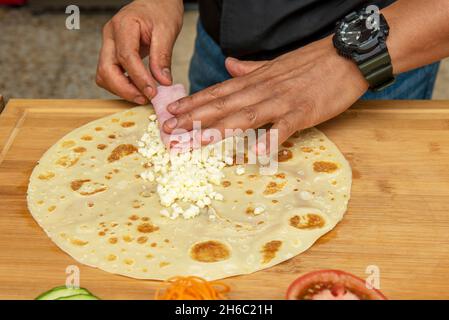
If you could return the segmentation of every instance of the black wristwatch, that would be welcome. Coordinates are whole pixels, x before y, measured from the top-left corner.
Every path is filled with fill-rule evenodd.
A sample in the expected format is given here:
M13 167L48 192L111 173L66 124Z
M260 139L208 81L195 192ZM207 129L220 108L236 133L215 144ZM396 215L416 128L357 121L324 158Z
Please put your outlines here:
M369 12L365 8L357 12L353 12L345 16L341 21L337 22L336 30L333 39L334 46L339 54L354 61L357 65L365 78L368 82L371 90L378 91L382 90L394 83L395 79L390 57L386 43L389 32L389 27L387 22L382 14Z

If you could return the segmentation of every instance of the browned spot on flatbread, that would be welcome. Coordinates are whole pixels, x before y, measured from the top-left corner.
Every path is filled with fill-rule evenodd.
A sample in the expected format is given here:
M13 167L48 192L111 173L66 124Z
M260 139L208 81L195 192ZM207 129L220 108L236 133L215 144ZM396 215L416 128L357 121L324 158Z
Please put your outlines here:
M62 143L62 147L64 148L68 148L72 147L76 144L75 141L71 140L67 140L69 141L65 141Z
M278 152L278 162L285 162L291 159L292 159L293 155L291 151L287 149L283 149Z
M148 239L148 237L144 236L139 237L137 239L137 243L142 244L146 243Z
M337 164L333 162L323 161L315 161L313 165L313 169L315 172L326 173L332 173L334 172L338 169L338 165Z
M70 167L74 165L78 162L79 158L77 157L70 156L66 155L59 158L56 162L56 164L66 168Z
M151 163L145 163L141 166L146 169L153 167L152 166L154 165Z
M190 253L191 259L202 262L216 262L225 260L230 257L230 251L226 245L218 241L213 240L197 243L191 248Z
M115 134L112 134L108 135L108 138L113 139L117 138L116 137L116 135Z
M91 195L107 190L107 187L101 183L93 182L92 183L90 179L84 179L80 180L75 180L71 182L71 190L76 191L80 194L84 196Z
M288 141L283 142L282 145L283 147L290 148L294 146L294 143L290 141L286 140Z
M137 230L142 233L151 233L156 231L159 230L159 227L147 222L145 223L143 223L137 226Z
M277 240L273 240L269 242L268 242L263 246L261 250L262 258L262 263L268 263L274 258L275 258L277 252L280 248L282 245L282 241Z
M254 215L254 208L252 207L247 207L245 211L246 214L249 215Z
M55 207L57 206L53 205L49 207L46 209L50 212L52 212L57 208Z
M286 174L284 173L279 173L275 175L277 178L281 179L285 179L286 178Z
M125 156L127 156L134 153L138 150L134 145L130 144L121 144L114 149L109 156L108 159L109 162L113 162L118 160Z
M101 127L96 127L95 130L97 131L101 131L104 129Z
M221 183L223 187L229 187L231 184L231 182L227 180L223 181L221 182L223 183Z
M121 126L125 128L131 127L135 125L135 123L131 121L126 121L128 122L123 122L122 121Z
M144 205L143 202L142 202L138 200L134 200L132 203L132 207L136 209L140 208Z
M73 151L77 153L83 153L87 150L85 149L87 148L83 147L80 146L73 149Z
M310 214L300 215L302 216L296 215L291 217L289 221L291 226L300 229L307 229L309 230L314 229L318 229L324 227L325 223L325 221L322 216L312 213L308 213Z
M80 138L85 141L89 141L93 140L93 137L89 135L84 135Z
M264 191L263 192L264 195L271 195L281 191L284 187L286 183L285 182L281 183L277 183L273 181L268 183Z
M125 235L121 238L126 242L131 242L135 239L129 235Z
M132 259L127 258L122 261L127 265L132 265L134 264L134 260Z
M159 265L160 268L170 265L170 264L171 263L167 262L163 261L165 262L161 262Z
M101 236L105 236L107 234L103 231L101 231L97 233L99 234L97 235Z
M306 153L310 153L313 152L313 148L305 146L306 147L302 147L301 150Z
M108 145L102 144L98 144L97 147L97 149L102 150L104 150L107 146Z
M139 220L139 216L137 215L132 215L127 219L134 221L135 221Z
M85 241L77 239L71 239L70 241L73 245L80 246L84 246L88 244L88 241Z
M105 258L109 261L115 261L117 258L117 256L113 254L110 254Z
M248 195L251 195L255 192L253 190L249 189L244 192Z
M111 244L116 244L118 242L118 238L114 237L112 237L108 239L108 242Z
M49 172L46 172L39 174L38 178L41 180L49 180L55 176L56 175L52 172L48 171Z
M111 122L115 123L119 122L119 119L115 118L113 118L112 117Z

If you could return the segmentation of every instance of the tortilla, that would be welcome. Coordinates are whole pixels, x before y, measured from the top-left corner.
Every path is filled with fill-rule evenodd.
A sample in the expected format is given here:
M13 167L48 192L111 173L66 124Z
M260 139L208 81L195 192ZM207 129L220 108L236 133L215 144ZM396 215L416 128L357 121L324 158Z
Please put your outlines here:
M136 278L162 280L177 275L197 275L210 280L254 272L274 265L293 257L309 248L318 238L332 229L343 218L350 195L351 171L349 164L334 144L319 131L312 128L292 137L280 147L279 171L273 176L260 175L257 166L246 164L244 175L236 175L234 166L224 168L225 177L216 190L224 195L224 201L212 201L215 219L210 219L207 213L188 220L181 218L172 220L160 215L161 206L155 190L156 185L140 178L140 173L145 170L145 160L137 151L137 142L145 131L153 110L149 107L136 107L89 123L67 134L44 154L31 175L27 199L30 212L54 243L79 262L114 273ZM263 212L255 209L263 207Z

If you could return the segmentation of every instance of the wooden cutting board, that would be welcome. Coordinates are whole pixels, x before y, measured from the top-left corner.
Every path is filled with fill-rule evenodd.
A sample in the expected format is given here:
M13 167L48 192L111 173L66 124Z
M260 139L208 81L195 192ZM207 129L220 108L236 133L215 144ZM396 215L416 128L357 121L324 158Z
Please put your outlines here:
M364 278L368 277L367 270L378 270L381 290L391 299L449 298L449 101L379 101L359 103L343 114L319 127L340 147L351 164L353 171L353 188L349 208L342 222L332 231L323 237L308 251L275 267L249 275L235 277L225 280L232 287L231 298L262 299L283 299L288 286L300 273L329 268L346 270ZM71 130L97 118L131 107L131 105L120 101L90 100L11 100L0 118L0 299L32 299L45 290L65 283L67 266L74 265L79 266L82 285L103 299L152 299L155 289L161 285L157 282L131 279L81 265L57 248L34 221L28 211L25 199L29 175L44 151Z

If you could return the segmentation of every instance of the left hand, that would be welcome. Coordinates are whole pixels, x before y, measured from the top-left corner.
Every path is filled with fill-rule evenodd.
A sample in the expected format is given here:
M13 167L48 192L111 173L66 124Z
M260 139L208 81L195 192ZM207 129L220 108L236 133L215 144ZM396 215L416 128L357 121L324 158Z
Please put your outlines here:
M309 128L336 116L351 106L368 88L368 84L354 63L338 55L332 44L331 38L327 37L304 47L290 52L270 61L241 61L231 58L226 59L226 68L234 78L208 88L170 104L167 109L176 117L165 122L163 128L168 134L176 128L191 130L193 121L201 121L201 127L218 129L224 138L224 129L241 129L258 128L269 123L273 124L270 130L278 129L278 142L281 143L298 130ZM270 147L263 145L259 153L266 153ZM265 141L269 141L269 137L264 137Z

